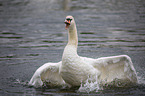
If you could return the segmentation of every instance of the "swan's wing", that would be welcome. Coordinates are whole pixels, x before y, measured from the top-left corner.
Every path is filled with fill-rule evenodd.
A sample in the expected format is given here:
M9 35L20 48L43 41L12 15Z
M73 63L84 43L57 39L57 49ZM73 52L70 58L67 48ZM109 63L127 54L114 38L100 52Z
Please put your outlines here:
M47 63L38 68L32 77L29 83L29 85L37 87L41 87L44 83L45 82L50 86L60 86L66 83L64 81L62 78L59 73L59 67L61 64L61 62L57 62L59 63Z
M104 80L105 84L107 82L111 82L115 79L119 79L124 80L127 82L128 81L133 83L137 83L138 79L137 81L137 77L135 69L131 60L129 56L125 55L120 55L118 56L104 57L96 59L87 58L85 57L80 57L82 58L88 63L95 67L95 68L101 72L101 74L100 78L103 83Z

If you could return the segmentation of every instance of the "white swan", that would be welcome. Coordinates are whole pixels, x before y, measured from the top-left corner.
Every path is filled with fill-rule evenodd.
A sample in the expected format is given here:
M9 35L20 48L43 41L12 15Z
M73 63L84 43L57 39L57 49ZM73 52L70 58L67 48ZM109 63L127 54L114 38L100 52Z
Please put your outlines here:
M47 63L37 69L30 81L29 84L30 85L37 87L42 86L44 82L47 82L48 85L53 86L60 86L66 84L67 84L71 86L79 86L83 83L85 83L88 78L91 78L92 82L97 80L97 82L101 82L102 84L111 83L113 80L118 79L119 79L126 82L136 83L138 82L136 72L133 65L131 60L129 56L125 55L114 56L108 57L104 57L96 59L89 58L85 57L78 56L77 51L78 40L77 31L76 25L73 17L71 16L67 16L65 20L66 27L64 28L68 29L68 33L69 39L67 44L64 50L62 58L62 63L61 61L57 63Z

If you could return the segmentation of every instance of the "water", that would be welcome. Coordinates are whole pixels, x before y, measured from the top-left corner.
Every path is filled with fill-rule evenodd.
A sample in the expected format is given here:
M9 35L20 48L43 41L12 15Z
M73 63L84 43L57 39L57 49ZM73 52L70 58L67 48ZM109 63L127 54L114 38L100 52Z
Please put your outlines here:
M4 0L0 0L0 94L3 95L36 95L42 96L47 95L88 95L88 93L78 93L76 89L73 89L45 88L47 89L29 87L24 84L20 84L19 81L22 83L27 83L30 79L37 68L43 64L47 62L56 62L60 61L62 56L63 50L67 42L67 32L65 29L64 20L66 15L73 15L77 24L78 33L79 37L79 41L78 54L82 56L90 57L95 58L115 55L126 54L131 57L138 75L139 84L134 87L128 88L106 88L97 92L89 93L91 95L131 95L141 95L145 94L145 69L144 65L145 51L145 1L143 0L82 0L71 0L68 3L67 0Z

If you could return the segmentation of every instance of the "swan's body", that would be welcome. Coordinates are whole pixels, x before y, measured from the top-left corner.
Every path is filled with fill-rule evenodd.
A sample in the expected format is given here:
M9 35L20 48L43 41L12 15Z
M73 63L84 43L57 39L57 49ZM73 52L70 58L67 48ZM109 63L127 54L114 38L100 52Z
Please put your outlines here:
M91 77L93 81L95 81L97 77L98 79L100 75L100 72L93 67L92 65L87 62L85 62L85 61L82 57L78 56L73 45L67 45L64 51L64 53L62 59L62 65L60 69L60 73L65 82L71 85L72 86L80 86L81 83L86 81L88 77Z
M37 70L34 74L29 83L30 85L37 86L42 86L44 82L49 82L48 84L52 85L53 86L58 86L66 84L73 86L79 86L82 84L80 83L85 83L88 78L91 78L92 82L98 81L96 82L102 82L103 84L112 82L115 79L119 79L127 82L136 83L138 82L136 72L134 68L131 60L129 56L125 55L114 56L108 57L104 57L96 59L89 58L85 57L82 57L78 56L77 51L78 39L77 34L77 30L75 22L73 17L71 16L67 16L65 21L66 25L66 29L68 29L68 34L69 38L68 43L65 48L63 54L62 58L62 62L56 63L47 63L42 66L39 68Z

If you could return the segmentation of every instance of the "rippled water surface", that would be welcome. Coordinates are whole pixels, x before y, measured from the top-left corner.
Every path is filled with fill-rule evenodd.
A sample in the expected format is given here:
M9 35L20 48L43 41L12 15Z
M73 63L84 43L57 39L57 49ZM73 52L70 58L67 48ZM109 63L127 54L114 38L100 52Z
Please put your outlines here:
M79 93L75 90L70 89L64 90L57 88L38 89L31 87L26 86L26 84L30 79L37 68L47 62L57 62L61 60L62 53L65 46L67 42L67 32L65 29L64 20L66 15L73 15L77 24L78 33L79 37L79 41L78 54L82 56L96 58L100 57L117 55L126 54L131 57L138 75L139 83L137 86L129 88L108 88L97 92L89 93L91 95L131 95L144 95L145 93L145 53L145 0L80 0L0 0L0 95L25 95L39 96L50 95L89 95L86 93Z

